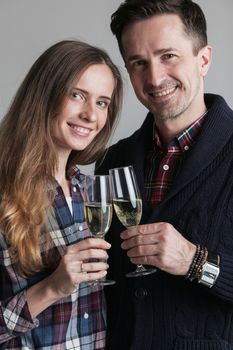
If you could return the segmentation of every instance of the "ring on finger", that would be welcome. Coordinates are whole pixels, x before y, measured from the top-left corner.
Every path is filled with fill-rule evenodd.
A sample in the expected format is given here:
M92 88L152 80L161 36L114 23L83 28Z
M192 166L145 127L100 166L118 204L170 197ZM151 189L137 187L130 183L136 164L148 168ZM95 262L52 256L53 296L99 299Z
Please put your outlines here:
M83 270L83 263L81 263L80 266L80 272L83 274L87 274L87 272Z

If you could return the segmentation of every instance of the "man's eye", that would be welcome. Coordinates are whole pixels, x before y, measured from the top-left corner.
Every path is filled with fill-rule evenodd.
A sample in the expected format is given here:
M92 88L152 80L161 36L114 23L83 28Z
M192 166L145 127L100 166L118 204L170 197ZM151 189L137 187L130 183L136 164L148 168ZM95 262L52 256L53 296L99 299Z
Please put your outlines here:
M143 60L140 60L136 61L132 64L137 67L138 66L143 66L147 63Z
M167 60L171 59L175 57L175 55L171 53L169 53L164 55L163 54L163 59L166 60Z

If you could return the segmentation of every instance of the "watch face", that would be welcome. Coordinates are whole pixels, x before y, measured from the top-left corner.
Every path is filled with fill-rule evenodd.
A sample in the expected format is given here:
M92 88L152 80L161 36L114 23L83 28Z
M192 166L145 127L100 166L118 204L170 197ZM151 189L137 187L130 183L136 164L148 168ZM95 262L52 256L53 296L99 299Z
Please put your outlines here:
M199 281L199 282L204 284L210 287L212 287L214 284L219 274L219 267L208 262L207 262L203 265L201 275Z

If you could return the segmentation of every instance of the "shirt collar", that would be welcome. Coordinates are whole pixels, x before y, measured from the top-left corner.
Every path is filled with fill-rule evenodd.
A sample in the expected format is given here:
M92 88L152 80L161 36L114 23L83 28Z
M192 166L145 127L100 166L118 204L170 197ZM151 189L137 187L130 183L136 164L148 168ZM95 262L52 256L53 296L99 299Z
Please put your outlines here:
M204 118L207 112L207 110L202 116L195 121L188 127L179 134L168 144L167 151L172 147L179 147L180 151L184 152L190 149L193 144L195 141L200 131L205 118ZM155 147L160 149L164 151L162 141L157 127L155 123L154 124L154 136L153 138Z
M76 186L77 185L81 188L83 188L85 175L81 173L81 172L77 165L74 165L67 169L67 176L70 180L72 184L72 185Z

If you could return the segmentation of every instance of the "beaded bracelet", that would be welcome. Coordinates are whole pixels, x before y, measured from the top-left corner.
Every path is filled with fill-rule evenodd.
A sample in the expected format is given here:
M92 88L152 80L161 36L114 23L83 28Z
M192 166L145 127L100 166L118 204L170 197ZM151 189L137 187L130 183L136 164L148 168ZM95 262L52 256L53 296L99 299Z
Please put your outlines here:
M194 269L200 253L201 248L200 244L196 244L196 250L193 260L187 273L185 277L186 279L190 279L191 275L192 277L193 271Z
M204 249L204 253L202 258L200 262L197 266L195 270L193 279L199 279L202 268L202 266L206 263L208 254L208 251L206 247Z
M190 277L189 278L190 281L193 281L195 277L197 267L198 267L202 260L204 252L204 249L201 245L200 250L200 251L198 256L196 260L196 262L193 269Z
M185 278L190 280L191 281L192 281L197 278L198 278L202 267L206 261L208 253L208 252L207 248L202 246L198 244L196 244L196 251L193 260L187 273L185 277Z

